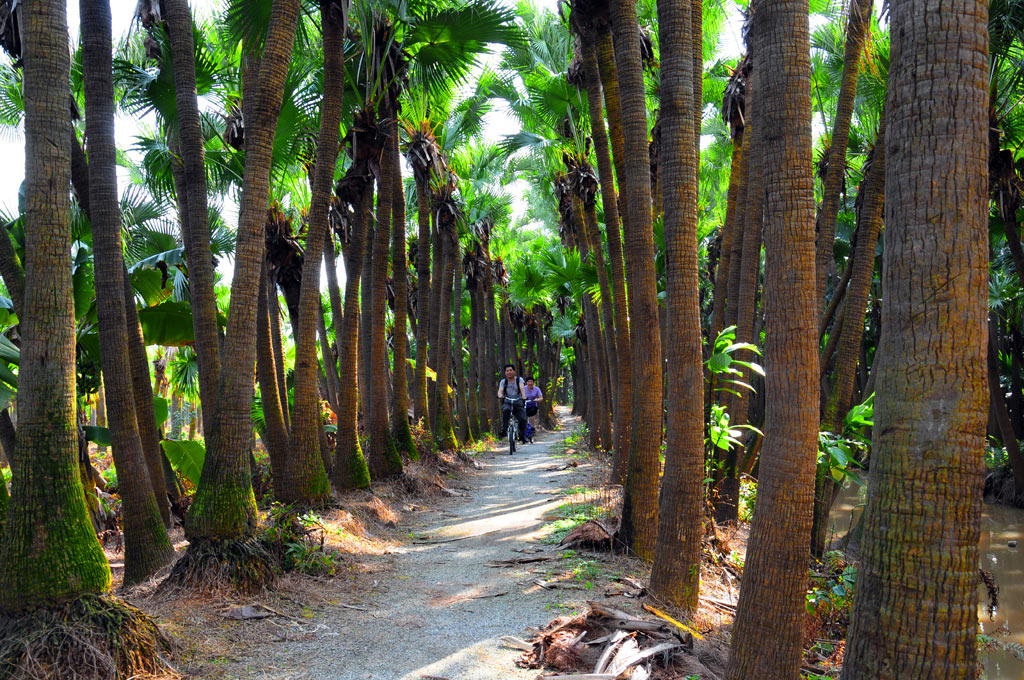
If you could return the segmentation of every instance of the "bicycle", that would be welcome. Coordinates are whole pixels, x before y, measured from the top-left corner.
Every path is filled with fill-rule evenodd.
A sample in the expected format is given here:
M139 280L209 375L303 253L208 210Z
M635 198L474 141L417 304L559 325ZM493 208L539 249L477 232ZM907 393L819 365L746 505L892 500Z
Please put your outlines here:
M509 423L507 433L510 450L508 455L514 455L516 448L516 441L518 438L518 421L515 415L515 405L521 401L520 399L511 399L505 396L503 399L505 403L509 404Z

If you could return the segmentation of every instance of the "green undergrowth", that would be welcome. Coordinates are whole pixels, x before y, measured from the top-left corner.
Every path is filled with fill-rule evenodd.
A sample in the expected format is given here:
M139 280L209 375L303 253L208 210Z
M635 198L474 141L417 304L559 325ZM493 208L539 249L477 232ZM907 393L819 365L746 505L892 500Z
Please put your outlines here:
M341 561L341 555L324 545L329 530L323 518L314 512L300 512L291 506L275 504L269 510L261 534L261 540L272 555L278 560L282 570L288 572L297 572L313 576L334 576Z
M594 454L589 450L587 442L589 435L589 431L586 425L581 424L576 426L566 437L559 442L555 443L552 448L552 457L557 458L588 459Z
M546 516L551 520L544 528L545 533L541 541L547 544L557 544L570 532L587 521L609 517L611 512L592 503L575 503L569 502L559 505Z

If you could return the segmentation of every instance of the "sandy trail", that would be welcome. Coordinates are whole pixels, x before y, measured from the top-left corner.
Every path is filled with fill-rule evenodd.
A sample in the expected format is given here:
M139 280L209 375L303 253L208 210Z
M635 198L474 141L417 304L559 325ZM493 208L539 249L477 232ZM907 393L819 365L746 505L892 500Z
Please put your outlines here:
M486 680L502 678L535 678L538 672L516 669L512 662L519 652L505 648L497 640L503 635L523 635L525 626L539 626L555 616L554 606L565 599L565 593L538 588L526 570L531 566L492 568L486 562L527 556L516 550L536 549L543 516L563 502L553 492L565 484L571 472L545 470L557 461L551 457L553 445L563 438L564 433L545 433L510 457L506 447L477 458L484 469L464 481L471 487L466 498L458 498L440 508L418 514L402 527L415 535L396 555L395 569L355 602L369 611L332 607L316 615L319 630L315 639L307 642L284 642L274 646L271 659L266 658L266 650L249 649L249 665L262 660L263 677L280 679L353 680Z

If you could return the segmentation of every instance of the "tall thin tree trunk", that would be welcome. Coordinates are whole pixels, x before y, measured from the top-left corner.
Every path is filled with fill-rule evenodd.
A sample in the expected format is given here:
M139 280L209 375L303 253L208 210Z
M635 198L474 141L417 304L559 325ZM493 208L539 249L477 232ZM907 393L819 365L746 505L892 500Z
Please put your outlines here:
M369 471L361 447L358 435L358 409L359 391L357 367L361 318L359 306L361 271L363 264L363 249L368 246L368 226L371 218L370 211L372 200L372 176L368 174L356 179L362 183L357 199L350 240L346 255L346 285L343 335L336 338L339 353L340 381L339 417L336 444L336 455L332 473L332 481L339 490L368 487L370 483ZM350 169L346 180L353 175L355 169Z
M125 583L133 584L144 580L168 563L174 555L155 496L139 432L129 356L125 306L120 210L117 189L114 131L114 93L112 69L112 24L109 0L80 0L86 123L90 154L89 173L90 204L96 275L95 283L102 367L107 388L106 395L113 457L118 474L125 542Z
M429 200L429 187L417 179L416 185L418 208L418 228L416 268L417 276L417 311L419 318L416 331L416 368L413 386L414 417L418 420L429 420L427 381L428 355L428 346L432 316L431 307L433 300L430 272L431 238Z
M324 241L329 225L329 213L338 149L338 139L343 107L344 81L343 51L346 27L345 9L336 7L333 0L320 0L320 8L324 61L323 97L320 108L321 119L312 182L308 229L303 260L295 344L294 410L290 438L291 450L275 493L283 503L319 504L329 499L331 491L320 452L320 441L323 434L318 386L319 366L316 355L317 317L322 314L320 292L320 272Z
M78 467L78 442L75 412L75 345L73 299L71 287L70 152L73 133L67 111L70 62L65 3L57 0L36 0L22 7L23 60L25 113L25 221L26 233L23 314L19 316L22 341L19 376L17 444L12 460L12 491L0 545L0 611L9 614L37 606L64 602L81 595L108 591L111 581L110 570L89 519Z
M269 295L268 291L273 289L274 285L267 273L267 264L264 258L260 283L257 316L256 355L257 378L260 388L266 435L264 441L270 462L272 478L276 487L286 476L287 459L291 451L289 432L282 413L277 374L276 359L274 355L268 299Z
M662 434L662 359L658 323L658 307L655 274L649 164L647 156L646 103L635 5L631 0L612 0L611 10L616 62L622 102L622 128L625 145L625 174L618 175L626 202L625 239L626 268L631 325L632 401L629 470L624 496L620 534L623 542L645 560L652 560L657 532L657 492L659 481Z
M212 423L215 417L221 366L216 300L214 289L214 268L210 242L205 153L198 108L192 19L187 0L164 0L167 28L172 50L175 97L185 187L185 193L178 196L184 207L185 219L182 224L182 233L189 269L189 282L201 400L205 422Z
M436 316L437 324L436 359L435 363L437 374L435 383L436 395L436 414L434 422L434 433L439 446L443 449L454 449L459 446L452 425L452 413L448 393L450 381L451 327L451 309L455 260L457 260L457 241L454 233L446 233L447 227L438 224L442 254L441 265L438 269L440 276L439 312Z
M876 248L882 221L882 213L885 201L885 113L883 109L870 168L862 186L864 198L858 214L857 241L849 266L853 271L845 294L843 324L833 332L839 336L834 373L834 385L822 419L822 428L837 434L841 433L846 414L851 406L860 347L863 343L864 324L874 269ZM822 465L816 475L815 508L811 550L813 556L820 557L824 551L827 534L828 516L840 487L832 478L826 466Z
M727 674L730 680L760 677L782 680L797 679L800 668L814 471L818 436L817 377L815 332L818 314L815 302L814 237L814 193L812 169L811 105L808 0L761 0L754 10L751 30L759 106L755 123L762 131L764 172L766 272L765 311L768 322L765 356L766 410L758 490Z
M389 152L389 140L381 157L377 194L376 226L372 249L372 258L369 282L370 314L367 323L369 330L369 376L373 383L370 400L365 406L368 426L368 440L367 461L372 479L384 479L401 473L402 463L392 436L388 413L387 368L387 349L385 319L387 304L387 278L389 249L391 241L395 156ZM396 114L382 110L380 122L386 135L396 134L391 118Z
M975 678L977 669L977 587L987 404L986 363L988 252L988 3L983 0L895 0L890 2L891 60L888 95L888 139L899 142L888 147L882 315L883 334L875 410L871 478L864 518L863 547L842 678L846 679L914 677ZM940 30L933 21L940 11L944 19Z
M697 186L699 159L694 141L693 117L700 115L699 99L695 99L692 18L701 11L701 4L685 0L658 0L658 19L664 48L661 54L661 118L662 152L660 170L662 179L666 253L667 305L672 342L667 346L667 403L668 419L665 468L660 497L658 537L651 577L651 590L679 606L694 612L698 603L703 530L704 426L702 345L699 297L697 215Z
M850 0L847 25L843 68L834 121L817 228L816 265L818 305L823 303L829 281L835 274L834 245L840 199L845 183L847 148L854 109L859 70L872 16L873 0Z
M391 428L396 448L415 461L419 456L411 434L408 415L410 398L406 367L408 340L407 328L408 284L406 233L405 195L401 172L401 156L399 148L399 126L396 119L389 124L391 134L388 148L384 151L392 156L393 187L392 196L392 273L395 299L393 333L393 375L392 418Z
M249 472L249 447L251 440L251 403L254 386L255 347L252 339L255 335L261 267L264 250L264 234L273 144L286 76L291 59L300 3L296 0L274 0L261 60L259 84L252 123L246 130L246 157L235 260L236 264L231 289L231 309L225 341L215 421L204 420L208 445L202 473L186 522L186 534L195 549L197 541L247 538L256 529L257 515Z

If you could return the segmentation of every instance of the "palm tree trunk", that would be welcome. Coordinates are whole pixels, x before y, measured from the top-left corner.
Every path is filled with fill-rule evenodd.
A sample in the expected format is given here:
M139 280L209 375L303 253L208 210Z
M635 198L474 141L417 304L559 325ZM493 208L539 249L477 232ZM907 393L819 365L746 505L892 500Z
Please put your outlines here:
M632 376L631 443L627 481L624 495L620 535L623 542L645 560L652 560L657 530L657 492L659 481L662 434L662 366L661 345L658 330L658 310L651 208L651 192L647 144L645 94L635 5L629 0L612 0L611 7L616 63L622 99L622 131L625 144L624 173L619 175L627 209L625 213L625 248L630 318L634 321L631 328Z
M601 63L597 44L584 42L584 70L591 121L591 133L594 141L605 220L612 279L616 356L624 359L616 364L615 387L615 409L613 466L611 476L611 483L624 484L628 467L632 405L632 356L623 258L618 199L602 104L602 96L608 98L602 83ZM614 56L610 53L606 58L612 63L605 68L614 68ZM609 100L608 106L610 120L613 103ZM615 107L618 101L616 85Z
M387 296L388 251L391 239L394 180L394 158L386 146L381 158L377 194L376 226L372 249L372 258L369 280L370 313L368 318L369 366L368 373L373 384L369 403L364 405L368 424L368 442L367 460L372 479L384 479L401 473L402 463L392 437L388 414L387 367L387 349L385 319ZM381 122L386 135L394 135L394 128L389 119L394 113L381 111Z
M762 228L764 213L764 189L765 185L763 132L764 127L760 119L761 109L759 82L761 78L756 69L751 70L748 80L747 95L748 128L745 134L750 139L747 158L746 202L743 212L744 225L741 242L741 257L738 261L738 285L735 300L736 313L735 320L736 327L735 342L740 343L753 343L755 339L753 335L754 320L757 303L757 289L761 264ZM726 453L723 471L724 477L718 486L718 497L716 501L716 522L735 521L738 514L740 484L737 467L740 446L734 444ZM741 388L727 398L727 411L730 416L730 425L745 425L748 419L749 391ZM738 358L749 362L755 358L744 351ZM750 372L738 378L750 385Z
M214 267L211 253L204 144L201 129L197 98L192 17L186 0L165 0L166 21L173 57L174 86L185 188L179 199L185 209L182 232L189 269L189 281L201 399L205 423L212 423L215 417L221 366L216 300L214 289Z
M428 347L432 319L433 289L431 284L430 269L431 239L429 197L429 187L417 179L416 185L418 208L418 228L416 268L417 276L417 311L419 319L416 331L416 368L413 387L414 417L418 420L429 420L429 410L427 385Z
M475 440L478 432L470 414L469 401L467 397L468 386L466 380L463 350L462 306L463 294L463 273L461 265L460 249L457 244L454 269L453 311L452 315L453 325L453 343L452 352L459 425L459 439L463 442L469 442Z
M114 131L114 91L112 73L112 30L109 0L80 0L87 133L90 147L89 185L96 277L95 283L101 354L113 456L118 475L125 540L125 583L132 584L143 581L170 561L174 553L160 514L139 434L131 366L129 362L121 236L121 219L117 189Z
M818 435L816 330L818 313L815 303L814 226L808 3L804 0L764 0L754 11L751 35L757 86L757 128L774 133L761 135L764 172L766 273L765 312L768 319L785 319L785 323L769 324L765 355L766 410L757 503L754 514L727 675L732 680L754 677L795 679L799 676L814 472Z
M269 269L264 270L263 276L267 281L267 310L270 324L271 340L277 383L277 389L284 425L290 432L290 406L288 396L289 390L286 377L286 366L284 358L283 345L281 330L281 312L276 281Z
M885 113L883 109L870 167L863 184L864 199L858 213L857 240L849 265L852 271L845 295L842 323L832 333L839 338L834 371L834 385L822 419L822 428L837 434L841 434L844 419L852 401L860 347L863 342L864 324L874 269L876 248L882 221L885 198ZM823 465L816 476L815 508L811 550L813 556L820 557L824 551L827 534L828 516L840 488Z
M323 96L320 108L321 119L315 163L313 170L308 228L304 255L295 344L294 409L290 439L291 449L276 494L283 503L319 504L329 499L331 491L320 452L320 440L323 433L318 386L319 366L316 355L317 320L320 313L320 272L324 242L329 226L329 212L339 143L338 139L343 106L344 80L343 51L346 27L345 12L333 7L333 0L320 0L324 64Z
M334 244L334 238L329 229L325 236L324 255L328 286L328 293L331 307L332 325L331 329L335 337L334 350L335 354L340 351L337 345L338 338L341 336L344 323L344 311L342 305L342 299L337 274L337 254ZM340 381L340 373L338 368L337 357L332 357L329 363L336 379Z
M140 437L146 463L158 507L165 526L169 528L173 521L171 517L164 472L164 455L160 446L161 434L157 426L155 417L153 387L150 381L149 366L144 339L137 312L134 291L122 257L123 294L126 324L126 331L135 409Z
M443 225L437 225L440 236L440 248L442 255L440 265L436 270L440 272L439 287L439 312L436 316L437 341L431 345L437 347L435 366L437 377L435 381L436 399L436 414L434 424L434 434L439 446L443 451L457 448L458 444L452 424L452 414L448 392L450 381L451 317L454 265L457 258L455 234L445 233Z
M358 434L358 412L359 386L357 380L357 358L359 354L360 318L360 284L363 262L363 250L367 247L370 210L373 196L372 176L366 176L355 206L355 214L346 255L346 278L344 326L342 335L336 337L341 373L337 439L335 461L332 471L333 485L340 490L370 487L370 475L361 447Z
M484 255L487 266L483 284L483 297L485 316L485 353L488 370L484 374L485 381L488 377L496 392L499 371L503 377L502 365L506 362L499 362L497 346L498 336L498 317L493 264L489 250L489 241L484 242ZM490 406L490 419L496 430L502 421L502 404L496 399L487 399Z
M713 307L709 337L712 344L725 326L725 321L728 289L733 267L737 267L741 264L732 258L732 252L737 235L741 228L739 209L739 198L744 170L743 145L744 127L738 127L732 134L733 148L725 219L721 230L720 252L713 292Z
M338 406L338 377L326 323L326 319L321 300L316 309L317 321L317 337L320 348L320 358L323 366L322 381L322 387L326 393L332 411L336 414Z
M846 160L850 129L855 105L856 88L861 60L872 16L873 0L854 0L849 3L849 15L847 25L843 68L831 140L828 164L825 176L818 222L818 231L816 251L817 291L820 304L824 301L828 284L835 272L834 246L840 197L845 184Z
M844 679L922 677L975 678L977 663L977 580L987 404L986 363L988 252L988 3L983 0L959 0L952 2L898 0L890 3L891 51L887 138L900 141L888 147L882 317L883 334L875 410L871 479L864 517L863 557L860 564L843 673ZM937 11L949 20L941 31L934 30Z
M264 235L273 141L286 77L291 58L300 4L298 0L274 0L263 49L257 99L253 102L254 116L246 131L246 155L236 252L236 264L231 289L231 309L225 341L215 421L206 420L208 448L201 477L186 522L186 535L195 547L197 541L247 538L256 528L257 516L248 467L251 426L250 411L254 385L255 346L251 339L255 336L260 279L264 249Z
M583 303L586 320L588 344L591 350L592 363L590 368L595 379L592 383L594 398L594 404L598 406L592 413L591 434L592 446L609 449L613 446L611 417L611 399L607 365L610 360L607 356L606 332L609 328L602 329L599 313L590 295L585 293ZM610 300L610 294L607 288L607 276L603 266L603 258L592 246L592 231L596 231L596 214L592 195L588 208L578 194L573 199L574 206L573 213L580 249L583 256L594 255L597 265L599 281L605 278L605 287L601 289L603 305L606 312L611 312L605 301Z
M390 125L391 138L385 153L390 153L392 157L393 187L392 196L392 272L395 300L393 334L393 384L391 429L396 447L412 460L418 459L419 455L411 434L408 414L410 401L406 367L408 340L407 328L408 286L406 235L405 192L401 172L401 156L399 146L399 127L395 119Z
M658 537L651 577L652 592L689 611L697 610L703 529L704 425L702 346L698 275L697 190L699 160L694 139L693 118L700 115L699 99L695 98L692 19L701 12L701 4L685 0L659 0L658 18L664 48L661 54L661 121L662 151L660 170L662 180L666 257L667 305L672 342L667 347L667 435L665 468L660 497Z
M361 321L359 329L359 394L360 410L362 414L364 427L368 427L369 411L372 403L374 390L377 386L373 384L371 353L370 325L372 317L372 290L371 279L376 227L368 224L362 262L360 308Z
M20 331L22 342L19 382L17 444L11 461L13 477L10 502L0 543L0 611L9 614L38 606L63 602L82 595L108 591L111 581L110 570L89 519L78 467L78 442L75 412L75 328L71 285L70 151L73 132L67 112L70 63L65 3L57 0L37 0L24 6L22 20L25 117L25 282Z
M273 350L273 343L268 305L269 292L274 285L267 274L267 265L264 259L258 302L257 319L256 354L257 376L260 387L266 434L265 443L270 461L272 478L276 486L286 478L287 459L291 454L290 437L281 408L276 362Z

